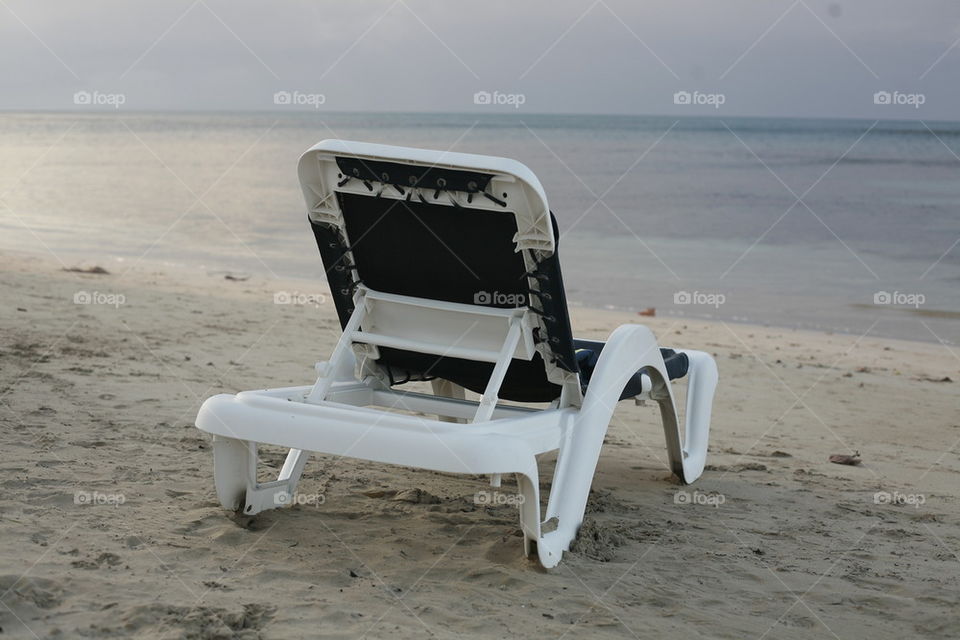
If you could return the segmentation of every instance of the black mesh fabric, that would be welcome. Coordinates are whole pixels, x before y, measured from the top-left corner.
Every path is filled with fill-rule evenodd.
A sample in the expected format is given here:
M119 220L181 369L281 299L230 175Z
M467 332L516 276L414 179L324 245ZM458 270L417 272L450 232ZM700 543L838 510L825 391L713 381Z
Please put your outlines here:
M347 233L343 238L335 227L312 222L313 230L322 257L341 323L345 325L352 311L352 285L347 250L348 242L361 283L376 291L467 304L507 307L515 306L515 301L530 299L524 259L515 249L516 219L512 212L461 208L431 202L431 191L426 202L343 193L337 194ZM446 379L477 392L483 392L494 364L381 347L379 363L386 367L394 383L434 377ZM568 371L578 371L558 260L556 253L537 268L546 333L535 337L548 342L551 355L557 366ZM538 352L531 361L512 360L499 394L502 399L525 402L549 402L559 396L560 387L547 379L543 360ZM440 193L439 198L446 199L448 194Z

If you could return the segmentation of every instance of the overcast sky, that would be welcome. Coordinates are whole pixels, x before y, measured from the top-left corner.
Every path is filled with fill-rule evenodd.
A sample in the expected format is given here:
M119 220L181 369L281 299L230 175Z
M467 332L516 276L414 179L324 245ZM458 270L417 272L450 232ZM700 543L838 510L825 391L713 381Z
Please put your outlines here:
M401 0L340 2L203 0L44 0L0 0L0 110L76 109L74 94L88 92L92 103L129 110L274 110L317 107L329 111L451 111L864 117L960 120L960 3L955 0L683 0L511 1ZM903 104L874 104L877 91L885 91ZM504 104L476 104L474 94L485 91ZM675 93L684 91L701 104L675 104Z

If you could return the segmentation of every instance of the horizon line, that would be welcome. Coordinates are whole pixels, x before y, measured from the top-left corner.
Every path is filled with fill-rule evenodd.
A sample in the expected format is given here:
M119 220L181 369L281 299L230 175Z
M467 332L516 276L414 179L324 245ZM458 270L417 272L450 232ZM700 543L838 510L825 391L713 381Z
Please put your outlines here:
M869 121L911 123L930 122L960 124L960 120L953 120L941 118L899 117L839 116L809 115L722 114L616 113L577 112L526 112L499 110L490 112L470 111L325 110L321 109L234 109L208 108L166 109L162 108L146 109L116 109L107 107L96 109L25 109L0 107L0 115L24 114L28 115L57 114L90 115L151 114L220 114L241 115L246 114L281 115L393 115L460 116L484 118L493 116L508 117L585 117L608 118L655 118L685 120L708 120L741 119L857 121Z

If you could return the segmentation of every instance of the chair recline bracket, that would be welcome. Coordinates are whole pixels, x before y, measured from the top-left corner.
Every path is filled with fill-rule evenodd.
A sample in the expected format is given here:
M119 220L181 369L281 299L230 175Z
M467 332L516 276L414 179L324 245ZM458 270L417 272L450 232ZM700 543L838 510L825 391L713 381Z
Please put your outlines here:
M536 347L533 337L532 315L527 308L503 309L443 302L375 292L360 284L353 298L353 310L328 363L305 398L307 403L318 404L325 400L335 378L334 372L341 371L353 346L362 345L369 347L389 347L439 355L491 362L494 366L473 420L474 423L487 422L491 417L499 400L498 394L510 364L515 357L530 360ZM443 339L432 340L420 335L397 335L397 331L384 333L363 328L374 323L375 304L390 307L421 307L429 311L437 311L461 318L460 323L473 321L471 327L477 327L480 323L493 324L506 323L506 330L499 349L486 348L482 345L451 345Z

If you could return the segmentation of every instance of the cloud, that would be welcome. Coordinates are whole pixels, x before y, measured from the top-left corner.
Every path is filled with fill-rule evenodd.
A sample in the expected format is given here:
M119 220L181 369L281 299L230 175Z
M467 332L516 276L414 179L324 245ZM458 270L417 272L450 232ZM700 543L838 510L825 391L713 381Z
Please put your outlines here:
M177 3L149 0L135 3L8 0L0 26L6 54L0 60L0 109L71 109L71 95L80 90L124 93L127 109L277 109L271 96L282 90L325 95L326 110L467 111L482 109L471 100L477 90L524 94L527 112L687 113L671 99L677 90L725 94L724 115L952 118L956 114L960 91L953 79L960 66L960 46L942 56L959 37L960 6L953 3L910 4L871 0L836 2L650 2L488 2L479 10L467 10L461 3L409 0L332 3L187 0ZM878 113L871 97L876 90L924 91L929 97L921 113Z

